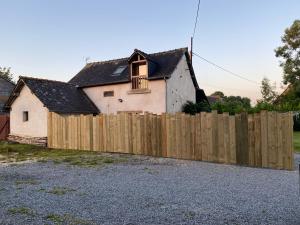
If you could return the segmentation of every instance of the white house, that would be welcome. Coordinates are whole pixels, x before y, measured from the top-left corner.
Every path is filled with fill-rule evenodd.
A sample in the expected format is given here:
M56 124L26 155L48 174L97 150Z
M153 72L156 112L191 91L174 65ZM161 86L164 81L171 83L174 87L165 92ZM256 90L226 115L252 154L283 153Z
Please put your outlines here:
M76 75L67 83L63 82L40 79L25 77L21 76L5 107L10 108L11 126L10 138L14 140L30 142L43 141L47 135L47 113L50 111L62 114L88 114L128 112L134 112L138 113L149 112L160 114L166 112L171 113L181 111L183 104L188 101L197 102L195 101L207 100L203 90L199 88L191 63L189 53L187 48L183 48L151 54L147 54L139 50L135 49L130 57L106 61L89 63Z

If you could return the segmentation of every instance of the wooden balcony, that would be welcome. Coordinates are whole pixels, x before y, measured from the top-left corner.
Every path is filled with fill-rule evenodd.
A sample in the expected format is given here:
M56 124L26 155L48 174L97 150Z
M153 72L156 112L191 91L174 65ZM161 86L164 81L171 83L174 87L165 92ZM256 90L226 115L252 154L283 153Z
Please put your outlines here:
M132 90L148 90L148 79L146 75L140 75L138 76L133 76L132 79Z

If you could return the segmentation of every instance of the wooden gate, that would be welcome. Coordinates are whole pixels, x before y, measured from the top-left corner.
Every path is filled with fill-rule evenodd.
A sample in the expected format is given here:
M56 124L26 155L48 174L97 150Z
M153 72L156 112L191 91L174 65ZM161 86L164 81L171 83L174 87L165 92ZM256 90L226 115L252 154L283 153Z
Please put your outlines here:
M9 121L9 116L5 115L0 115L0 140L4 140L6 139L8 135L10 130L9 125L10 124Z

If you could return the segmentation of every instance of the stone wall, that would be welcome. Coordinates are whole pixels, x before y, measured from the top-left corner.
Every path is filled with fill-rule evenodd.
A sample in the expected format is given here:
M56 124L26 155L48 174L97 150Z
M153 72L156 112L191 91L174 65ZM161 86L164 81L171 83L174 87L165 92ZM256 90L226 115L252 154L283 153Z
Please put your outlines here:
M37 145L39 146L46 147L47 145L47 137L35 137L25 136L9 135L7 139L9 141L20 143L27 144Z

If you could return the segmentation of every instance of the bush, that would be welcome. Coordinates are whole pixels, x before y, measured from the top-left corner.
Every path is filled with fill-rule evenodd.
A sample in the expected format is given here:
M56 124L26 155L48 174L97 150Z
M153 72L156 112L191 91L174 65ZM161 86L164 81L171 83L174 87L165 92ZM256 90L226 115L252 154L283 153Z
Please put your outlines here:
M209 104L206 102L192 103L194 102L188 101L183 105L182 110L183 112L188 114L195 115L196 113L203 112L210 112L211 110Z
M300 131L300 114L298 111L297 114L294 115L293 118L294 123L293 128L294 131Z

